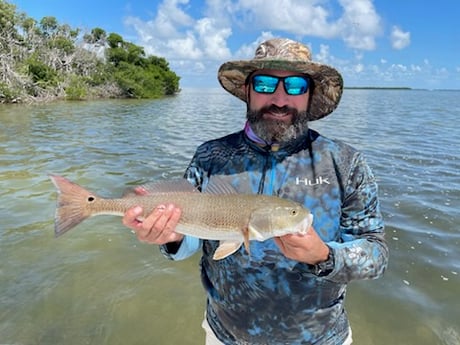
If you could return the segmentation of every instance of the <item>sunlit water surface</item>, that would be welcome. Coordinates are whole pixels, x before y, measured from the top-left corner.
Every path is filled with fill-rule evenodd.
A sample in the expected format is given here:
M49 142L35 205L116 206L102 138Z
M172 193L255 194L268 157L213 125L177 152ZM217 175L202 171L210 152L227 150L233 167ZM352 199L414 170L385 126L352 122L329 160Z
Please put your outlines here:
M199 143L238 130L243 127L245 107L243 103L218 89L187 89L176 97L145 101L122 101L68 102L28 106L0 106L0 344L203 344L204 336L200 326L204 308L204 293L199 282L198 255L183 262L170 262L161 256L157 247L140 243L130 231L122 226L118 217L103 216L90 219L65 236L54 239L53 222L56 192L48 177L49 173L61 174L105 196L118 197L126 187L152 180L180 177ZM346 141L364 152L379 181L382 206L387 226L387 238L391 251L389 269L381 280L352 282L348 288L347 306L356 345L460 345L460 172L460 100L460 92L364 90L346 90L341 104L334 114L310 125L325 135Z

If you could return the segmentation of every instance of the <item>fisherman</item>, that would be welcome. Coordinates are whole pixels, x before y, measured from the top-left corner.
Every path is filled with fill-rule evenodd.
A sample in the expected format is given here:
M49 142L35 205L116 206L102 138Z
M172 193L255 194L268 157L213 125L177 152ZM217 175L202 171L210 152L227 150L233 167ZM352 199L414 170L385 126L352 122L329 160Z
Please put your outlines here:
M352 333L344 306L347 283L353 280L374 279L382 276L387 265L389 253L384 237L384 225L380 211L376 181L362 154L345 143L327 138L308 127L309 122L321 119L333 112L338 105L343 91L342 77L337 70L329 66L312 61L309 48L301 43L286 39L271 39L259 45L252 60L223 63L218 72L218 79L224 89L247 104L247 122L243 130L200 145L185 173L186 178L200 189L204 189L210 177L216 175L226 179L241 193L267 194L295 200L309 209L313 216L313 225L306 234L291 234L262 242L250 241L250 255L244 247L222 260L212 259L219 242L182 235L174 231L182 211L173 204L161 205L142 221L136 219L143 213L140 207L133 207L124 214L123 223L134 231L140 241L160 245L161 252L169 259L181 261L201 249L201 279L207 294L207 304L203 327L206 332L206 344L304 344L337 345L352 343Z

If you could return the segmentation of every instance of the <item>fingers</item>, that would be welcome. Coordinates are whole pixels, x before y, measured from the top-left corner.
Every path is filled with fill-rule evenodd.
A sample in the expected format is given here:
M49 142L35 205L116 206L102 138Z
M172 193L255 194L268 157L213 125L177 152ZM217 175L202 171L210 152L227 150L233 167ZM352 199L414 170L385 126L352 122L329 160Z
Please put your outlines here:
M122 220L123 225L134 230L135 230L142 226L142 222L140 221L139 220L142 215L143 211L141 207L137 206L134 207L127 210Z
M286 250L286 248L283 241L280 237L276 237L274 238L275 242L281 250L284 254Z
M315 264L324 260L327 258L328 248L312 226L306 234L290 234L275 238L275 242L279 247L281 251L287 258L301 262L311 264Z
M139 240L143 242L155 244L164 244L170 242L182 241L183 235L176 233L175 229L179 221L181 213L181 209L171 204L166 205L159 205L144 219L140 219L143 210L139 207L132 208L126 212L123 218L123 224L133 230L136 234Z
M134 191L136 195L148 195L149 193L144 187L140 186L139 186L135 188Z

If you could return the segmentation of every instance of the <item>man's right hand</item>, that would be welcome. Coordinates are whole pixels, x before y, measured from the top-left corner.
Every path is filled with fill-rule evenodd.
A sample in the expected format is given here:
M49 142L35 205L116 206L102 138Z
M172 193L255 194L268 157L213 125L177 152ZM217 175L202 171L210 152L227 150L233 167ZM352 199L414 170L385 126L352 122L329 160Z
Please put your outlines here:
M140 206L136 206L127 210L122 220L123 224L134 231L139 241L147 243L161 245L172 242L179 242L183 239L184 235L175 232L175 229L179 221L181 214L181 209L173 204L167 204L163 205L159 205L144 219L142 220L143 210Z

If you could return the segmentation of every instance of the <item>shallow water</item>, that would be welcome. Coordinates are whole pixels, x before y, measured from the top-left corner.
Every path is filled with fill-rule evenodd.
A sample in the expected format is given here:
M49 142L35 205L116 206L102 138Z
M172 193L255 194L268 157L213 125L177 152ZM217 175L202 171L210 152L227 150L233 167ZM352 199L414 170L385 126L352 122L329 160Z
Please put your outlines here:
M67 102L28 106L0 106L0 344L203 344L204 337L200 326L204 308L204 295L199 280L197 255L183 262L169 262L161 256L156 246L139 243L131 232L122 226L118 217L107 216L90 219L65 236L55 239L53 229L55 190L47 175L51 173L61 174L106 196L119 196L126 186L154 180L181 176L197 145L204 141L243 128L245 106L219 89L187 89L176 97L146 101L121 101ZM343 140L364 151L379 181L382 206L387 226L387 238L391 252L389 269L381 280L350 283L346 307L352 323L355 344L460 345L460 266L459 253L460 231L460 129L457 122L460 115L460 92L434 91L346 90L341 104L334 114L310 125L325 135Z

